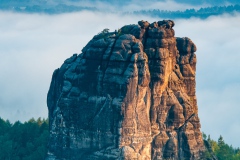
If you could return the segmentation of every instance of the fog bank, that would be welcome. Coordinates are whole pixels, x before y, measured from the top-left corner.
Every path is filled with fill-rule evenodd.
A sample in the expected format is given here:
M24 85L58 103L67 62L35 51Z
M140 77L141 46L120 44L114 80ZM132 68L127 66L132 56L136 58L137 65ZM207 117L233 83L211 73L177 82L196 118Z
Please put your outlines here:
M0 78L0 117L11 120L11 122L18 120L25 121L33 117L47 117L46 97L54 69L60 67L64 60L75 53L81 53L81 50L94 35L100 32L105 28L109 28L111 32L127 24L135 24L140 20L144 19L150 22L161 20L143 16L124 16L116 14L110 14L87 12L83 12L57 15L19 14L7 12L0 12ZM202 130L216 140L221 134L227 143L231 144L235 147L239 147L240 141L238 137L240 133L240 124L238 116L240 112L240 108L238 103L240 86L240 73L238 70L240 67L239 58L240 60L240 34L239 30L240 26L240 15L230 16L225 15L217 17L210 17L205 20L196 19L180 20L176 20L175 30L176 36L191 38L198 48L197 53L198 60L197 67L197 94L200 120L202 125Z

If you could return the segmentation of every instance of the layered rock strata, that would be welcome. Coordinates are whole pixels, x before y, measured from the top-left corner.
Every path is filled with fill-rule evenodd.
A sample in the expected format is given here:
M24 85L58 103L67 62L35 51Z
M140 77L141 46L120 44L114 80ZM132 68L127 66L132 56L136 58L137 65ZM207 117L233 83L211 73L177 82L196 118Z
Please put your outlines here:
M137 25L128 25L123 27L119 30L111 33L107 32L103 32L97 35L84 47L79 55L75 54L64 62L60 68L54 71L50 88L48 93L47 102L49 111L50 131L49 149L47 159L92 160L105 160L109 159L138 160L183 159L201 159L201 155L205 149L200 130L200 124L198 115L197 101L195 91L196 53L196 45L188 38L175 38L173 28L174 22L170 20L163 20L151 24L145 21L139 21Z

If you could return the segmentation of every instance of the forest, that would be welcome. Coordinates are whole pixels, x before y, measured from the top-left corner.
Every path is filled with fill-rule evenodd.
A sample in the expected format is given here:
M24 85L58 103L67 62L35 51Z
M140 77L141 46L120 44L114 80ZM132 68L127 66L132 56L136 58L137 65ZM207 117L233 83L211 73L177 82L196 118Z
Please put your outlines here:
M18 121L14 122L16 123L10 123L7 119L6 121L1 118L0 119L0 159L3 160L42 160L45 158L47 151L47 146L49 134L49 129L48 120L39 118L36 120L33 118L26 122L22 123Z
M191 9L187 9L184 11L171 11L155 9L154 10L150 10L134 11L133 14L142 14L151 16L155 17L168 18L176 19L174 18L188 18L195 17L204 19L210 16L215 16L225 14L225 13L230 14L239 13L240 11L240 5L230 5L228 6L218 6L203 8L198 9L200 10Z
M11 123L7 120L0 118L0 159L3 160L10 160L8 159L15 160L43 160L47 153L47 149L49 134L49 126L48 119L43 119L39 118L35 120L34 118L31 119L24 123L17 121L15 123ZM240 160L240 148L235 148L228 144L224 142L224 140L221 135L217 141L210 138L210 135L207 136L204 132L203 134L203 138L205 145L208 150L204 154L207 160L214 156L218 158L218 160Z

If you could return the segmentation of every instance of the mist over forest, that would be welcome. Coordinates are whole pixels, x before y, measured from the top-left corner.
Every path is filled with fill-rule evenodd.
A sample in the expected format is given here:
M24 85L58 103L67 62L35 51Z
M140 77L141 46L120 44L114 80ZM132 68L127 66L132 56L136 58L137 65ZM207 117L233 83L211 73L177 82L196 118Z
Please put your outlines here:
M120 1L98 0L88 0L83 1L75 0L59 1L53 0L49 1L43 0L36 1L30 0L24 0L20 2L16 0L9 0L11 1L4 0L0 0L0 10L7 11L11 11L23 13L35 13L56 14L76 12L83 11L90 11L110 13L120 13L128 15L136 14L138 15L140 14L152 16L164 18L169 18L173 19L178 18L189 18L193 17L204 18L215 15L220 15L225 13L232 14L236 12L240 12L240 6L238 1L232 0L224 0L216 1L218 0L207 1L203 0L199 1L193 1L189 0L179 1L173 0L169 1L159 0L150 1L150 2L132 0L130 1Z

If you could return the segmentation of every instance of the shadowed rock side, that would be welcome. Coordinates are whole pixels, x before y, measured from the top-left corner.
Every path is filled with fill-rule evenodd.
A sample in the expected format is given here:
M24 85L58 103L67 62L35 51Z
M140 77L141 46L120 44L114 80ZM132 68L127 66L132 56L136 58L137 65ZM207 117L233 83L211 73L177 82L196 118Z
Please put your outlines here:
M123 27L117 32L110 33L104 32L97 35L82 49L82 53L78 55L76 54L66 60L60 68L54 71L47 101L49 111L50 129L49 151L47 159L92 160L132 160L189 159L201 159L201 154L205 150L200 129L195 88L196 54L195 56L196 47L192 41L188 38L175 38L173 28L174 22L170 20L165 20L150 24L145 21L139 21L137 25L128 25Z

